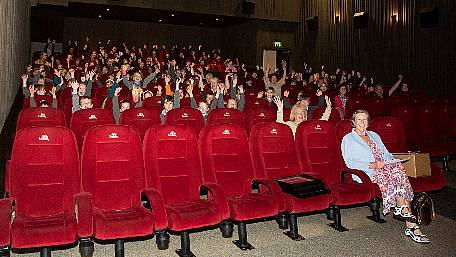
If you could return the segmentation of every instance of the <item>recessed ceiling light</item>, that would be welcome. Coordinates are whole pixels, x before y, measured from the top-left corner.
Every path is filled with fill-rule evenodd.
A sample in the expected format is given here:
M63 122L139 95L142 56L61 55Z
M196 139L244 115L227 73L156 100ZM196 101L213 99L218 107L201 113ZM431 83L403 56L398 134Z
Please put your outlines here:
M107 7L106 11L110 11L109 7L108 9Z
M203 23L201 22L198 24L203 25Z
M217 21L220 19L218 18L214 19Z
M176 15L172 14L170 15L173 17Z
M161 18L160 20L159 18L158 22L162 22Z
M101 13L98 17L101 18L102 17Z

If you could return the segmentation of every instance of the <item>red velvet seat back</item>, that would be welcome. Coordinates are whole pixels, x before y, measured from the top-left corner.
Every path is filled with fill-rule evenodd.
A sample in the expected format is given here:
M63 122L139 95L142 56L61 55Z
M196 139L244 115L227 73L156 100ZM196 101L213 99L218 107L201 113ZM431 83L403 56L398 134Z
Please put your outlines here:
M337 143L334 124L332 122L319 120L303 121L298 127L296 133L296 147L298 155L298 162L303 173L319 174L328 185L332 185L341 181L340 172L343 166L341 158L340 145Z
M427 105L420 106L418 109L418 115L417 119L419 120L419 126L420 136L424 139L440 138L440 136L439 129L437 125L439 124L439 110L438 106L425 104Z
M352 97L348 99L346 105L346 117L351 117L351 116L355 110L362 109L368 110L366 100L362 97Z
M377 97L370 98L368 101L368 111L371 117L371 119L379 117L384 117L389 115L389 114L386 101L376 96Z
M147 130L151 127L155 125L161 125L160 113L160 109L144 108L131 108L126 110L121 114L119 123L123 125L128 125L136 128L140 135L143 139Z
M392 109L391 117L398 118L401 122L405 135L407 145L410 151L416 149L421 140L419 134L419 122L417 114L417 110L414 106L410 105L399 105Z
M165 121L165 125L186 125L194 129L196 135L199 135L200 130L204 127L204 120L202 115L199 110L188 107L182 107L180 108L172 109L166 114Z
M233 124L218 124L205 127L202 131L198 141L198 145L203 173L203 178L204 182L214 182L220 185L224 191L227 197L238 196L251 192L251 182L253 178L253 171L249 153L246 133L244 128Z
M16 131L18 131L23 128L27 127L38 126L44 126L55 127L57 126L62 127L66 127L66 122L64 113L60 109L56 109L48 107L38 107L34 108L30 108L22 110L19 115L17 122Z
M256 124L260 123L261 122L269 122L276 121L276 112L272 110L269 108L255 108L251 109L247 109L244 113L244 121L245 127L248 133L250 133L251 128Z
M268 107L268 103L265 99L251 98L246 98L245 106L245 110L256 108L266 108Z
M160 96L154 96L147 98L143 100L142 105L143 108L160 107L161 109L161 103L162 97Z
M50 106L52 106L53 98L52 96L48 95L35 95L34 98L37 107L38 107L41 101L45 100L48 104ZM23 109L27 109L30 108L30 98L25 98L23 101Z
M140 206L140 192L145 186L145 176L143 166L142 149L139 135L136 129L128 126L114 125L103 125L90 128L87 132L84 141L81 157L82 190L91 194L94 207L107 210L120 210Z
M79 157L74 136L70 129L61 127L29 127L21 130L16 134L11 157L10 168L10 194L12 198L16 199L16 211L17 215L31 217L50 216L61 214L65 211L73 210L74 198L75 194L79 192L80 188L79 183Z
M253 127L251 133L249 140L249 149L256 177L269 178L277 178L296 175L300 174L297 158L293 133L288 125L275 122L259 123Z
M115 122L112 111L104 109L93 108L89 109L80 110L72 114L72 117L70 123L70 127L76 137L79 147L80 148L84 139L84 135L89 128L99 125L110 124L114 124Z
M370 129L377 133L388 150L393 153L402 153L407 152L407 147L404 132L400 120L396 118L386 117L379 118L373 119L370 125Z
M220 109L215 109L210 111L208 115L206 123L207 125L220 124L228 123L242 125L243 123L243 119L242 112L236 109L230 108L218 108Z
M456 137L456 133L453 131L452 124L456 117L456 108L455 104L453 104L445 103L440 106L439 115L439 121L438 126L440 135L446 137Z
M341 120L341 115L337 109L336 108L332 108L329 118L329 120L335 123L336 123ZM325 112L326 108L327 107L318 107L317 109L316 107L312 113L312 119L321 119L324 112Z
M195 133L190 127L186 126L163 125L151 127L147 132L143 144L143 153L145 166L147 186L158 189L161 193L165 204L170 204L183 203L192 200L199 199L199 187L202 183L202 178L196 139Z
M352 124L350 120L346 119L345 119L336 123L335 130L336 135L336 139L339 145L340 145L344 136L352 131Z

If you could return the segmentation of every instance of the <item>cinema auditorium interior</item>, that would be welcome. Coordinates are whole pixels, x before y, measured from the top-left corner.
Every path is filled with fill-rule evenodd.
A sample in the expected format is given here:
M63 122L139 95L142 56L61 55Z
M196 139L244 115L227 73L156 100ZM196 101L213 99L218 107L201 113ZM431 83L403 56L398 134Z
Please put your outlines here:
M456 256L456 14L456 1L447 0L13 0L0 0L0 257L109 257L178 256L183 257L348 256Z

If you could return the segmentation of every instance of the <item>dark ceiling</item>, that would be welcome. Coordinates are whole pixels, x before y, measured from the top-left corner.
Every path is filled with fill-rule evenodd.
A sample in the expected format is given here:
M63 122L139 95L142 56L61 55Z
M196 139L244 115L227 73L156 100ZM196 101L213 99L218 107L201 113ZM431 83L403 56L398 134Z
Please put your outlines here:
M232 25L244 23L253 20L249 18L243 17L224 16L170 11L133 7L110 5L90 4L69 2L68 6L43 5L39 5L32 8L32 17L34 12L34 11L59 12L59 13L63 12L64 17L72 17L87 18L102 19L117 20L167 24L196 26L213 27L220 28ZM46 19L50 17L42 17Z

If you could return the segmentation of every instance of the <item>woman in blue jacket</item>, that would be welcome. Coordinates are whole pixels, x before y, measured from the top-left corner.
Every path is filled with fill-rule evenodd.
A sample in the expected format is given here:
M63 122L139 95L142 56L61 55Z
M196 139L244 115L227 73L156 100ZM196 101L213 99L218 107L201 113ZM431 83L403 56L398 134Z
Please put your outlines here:
M421 231L416 222L416 218L411 212L410 203L413 198L413 192L404 168L400 162L391 162L394 158L384 145L378 134L367 130L369 123L369 115L367 111L363 110L358 110L353 113L351 119L353 131L344 136L341 146L342 153L345 163L348 168L362 170L370 177L372 181L378 185L382 194L383 202L383 215L389 214L390 208L395 207L394 213L395 217L406 221L406 226L405 234L411 237L415 242L422 243L429 243L430 241ZM355 181L360 182L359 177L354 177Z

